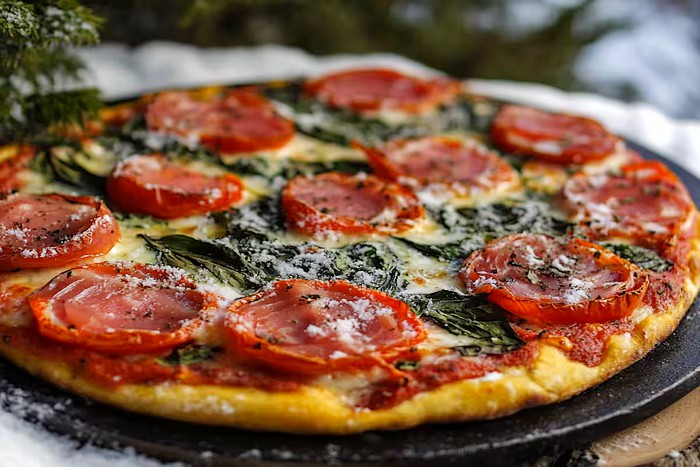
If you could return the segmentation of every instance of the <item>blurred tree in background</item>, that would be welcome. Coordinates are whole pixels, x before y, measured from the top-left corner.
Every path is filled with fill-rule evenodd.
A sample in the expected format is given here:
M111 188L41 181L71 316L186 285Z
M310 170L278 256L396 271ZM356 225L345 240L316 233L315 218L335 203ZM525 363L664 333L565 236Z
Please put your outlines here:
M95 44L99 39L98 33L99 19L76 0L38 0L31 2L16 0L0 0L0 141L15 140L40 133L52 124L61 123L65 124L80 123L87 114L94 113L100 105L97 89L65 89L74 81L79 80L83 67L81 60L70 52L70 47Z
M575 27L574 20L586 15L594 0L570 1L490 0L172 0L167 2L152 0L128 0L108 2L84 2L108 20L103 39L135 45L154 39L173 40L203 46L232 46L271 43L300 47L314 54L361 53L388 51L409 57L458 77L482 77L540 82L570 89L578 87L572 67L580 49L611 31L626 26L618 21L606 21L586 27ZM532 25L532 11L541 17ZM517 2L521 8L513 8Z

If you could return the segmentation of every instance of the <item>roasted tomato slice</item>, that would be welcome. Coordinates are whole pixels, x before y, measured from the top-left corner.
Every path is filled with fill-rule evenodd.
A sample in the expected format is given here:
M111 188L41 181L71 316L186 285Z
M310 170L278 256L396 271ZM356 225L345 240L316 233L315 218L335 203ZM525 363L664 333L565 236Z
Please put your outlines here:
M560 164L580 164L603 159L616 152L622 143L620 139L606 130L599 122L589 118L565 114L551 113L531 108L513 105L506 105L498 113L491 127L491 136L498 147L505 151Z
M60 274L27 299L37 321L40 333L46 337L61 342L100 351L127 353L136 353L173 347L192 339L192 332L201 325L200 312L217 302L197 289L195 284L173 270L151 265L133 264L96 263L75 268Z
M518 173L495 153L476 141L444 136L428 136L414 139L396 140L376 148L361 147L366 153L374 172L379 176L388 180L396 181L414 186L442 186L459 194L482 192L487 189L501 189L506 185L518 185Z
M80 197L56 194L40 195L23 194L19 193L0 198L0 271L9 271L19 268L45 268L63 266L82 258L103 255L110 251L120 238L118 226L112 214L102 201L92 197Z
M295 131L293 123L277 115L271 103L264 98L253 88L238 88L218 94L199 96L186 92L169 92L158 95L148 107L146 113L146 118L149 129L179 135L185 138L197 139L205 146L213 150L229 154L242 153L277 149L283 147L294 137Z
M107 185L107 192L110 197L122 210L132 213L148 214L156 217L168 219L224 210L241 199L243 192L243 184L239 178L230 174L211 175L200 172L180 162L167 158L160 154L131 156L119 164L109 179Z
M411 191L396 184L386 182L374 176L362 174L354 175L332 172L311 177L299 176L291 180L283 190L281 202L288 226L295 231L313 235L328 232L338 232L350 234L369 234L373 233L390 234L410 229L423 215L423 209L418 199Z
M0 195L21 189L23 184L21 180L18 176L22 171L28 168L30 161L35 153L35 149L30 146L21 146L9 145L11 146L0 147Z
M692 201L686 189L674 174L659 161L645 161L629 164L623 167L619 173L591 175L580 173L569 179L563 190L563 195L573 220L579 223L579 229L589 237L595 240L621 238L642 245L663 250L676 242L679 234L694 227L692 222L694 209Z
M426 335L421 322L405 303L380 292L339 281L284 280L273 283L268 289L234 302L229 308L225 323L229 347L242 357L292 373L315 374L338 370L351 370L370 367L423 341Z
M470 293L487 293L489 300L515 315L530 321L561 324L595 322L599 323L623 318L631 314L641 301L648 286L648 277L638 267L596 244L577 238L556 238L539 234L517 234L500 238L486 245L485 249L474 252L464 263L460 275Z
M416 113L430 110L453 100L460 91L460 82L443 78L421 79L388 69L357 69L330 74L305 83L304 91L332 107L346 108L361 112L375 111L383 109L398 110L410 113Z

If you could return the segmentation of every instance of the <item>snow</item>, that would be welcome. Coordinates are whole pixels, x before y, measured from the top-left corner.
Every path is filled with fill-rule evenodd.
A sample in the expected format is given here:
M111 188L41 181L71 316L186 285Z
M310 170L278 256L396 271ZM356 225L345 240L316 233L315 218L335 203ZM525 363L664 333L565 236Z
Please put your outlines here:
M342 55L318 58L296 49L270 45L256 48L244 48L200 50L192 46L174 43L152 42L131 50L124 45L112 44L81 50L80 54L92 69L92 78L107 98L129 97L148 90L216 83L229 83L321 73L329 70L361 65L385 65L420 74L430 74L429 69L407 59L389 54L373 54L361 56ZM468 83L474 91L557 110L566 110L599 118L611 129L663 153L700 175L700 122L673 121L649 104L626 104L590 94L569 94L544 85L474 80ZM28 423L14 415L26 402L22 396L8 402L13 414L0 410L0 450L3 464L18 467L128 466L147 467L163 465L158 462L137 455L131 450L114 451L86 445L49 433L39 426ZM250 458L259 458L260 453L251 449ZM686 77L698 82L698 76L693 74Z
M698 18L681 7L671 7L660 2L630 2L626 0L607 0L594 5L588 23L606 21L623 21L629 25L605 36L584 49L578 59L574 71L577 77L587 86L608 95L618 95L626 86L637 89L642 99L658 106L675 115L698 115L697 110L700 100L700 89L697 85L700 80L700 48L697 22Z
M12 404L14 414L0 410L0 450L2 454L0 463L4 466L23 467L70 467L74 466L97 467L161 467L165 465L174 467L183 465L178 463L165 464L140 455L130 448L119 451L100 448L88 444L83 446L77 441L50 434L39 426L22 420L17 415L32 415L40 420L48 416L55 410L62 410L62 407L53 407L42 404L28 406L26 400L27 395L21 391L14 391L9 394L5 393L1 397L3 404Z

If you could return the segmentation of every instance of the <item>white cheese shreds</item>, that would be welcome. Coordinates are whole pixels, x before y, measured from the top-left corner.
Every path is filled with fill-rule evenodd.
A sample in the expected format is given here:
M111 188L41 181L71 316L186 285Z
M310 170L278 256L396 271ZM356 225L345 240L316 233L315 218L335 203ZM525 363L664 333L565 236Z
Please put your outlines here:
M589 300L591 299L590 294L591 290L596 286L590 281L586 281L572 276L569 280L569 287L566 288L564 295L564 299L568 304L573 304Z

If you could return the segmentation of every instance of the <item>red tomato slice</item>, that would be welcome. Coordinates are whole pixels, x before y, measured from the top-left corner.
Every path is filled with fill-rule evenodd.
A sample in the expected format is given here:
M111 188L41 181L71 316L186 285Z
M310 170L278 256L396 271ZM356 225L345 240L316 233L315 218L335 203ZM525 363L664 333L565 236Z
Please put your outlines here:
M456 138L444 136L428 136L409 140L395 140L377 148L368 148L357 145L366 152L370 164L377 175L385 179L419 186L436 185L445 185L454 191L468 193L475 187L482 188L493 188L504 183L518 183L518 173L496 154L476 141L466 141Z
M622 144L620 139L606 130L601 124L593 119L565 114L551 113L531 108L513 105L507 105L500 110L491 127L491 136L499 148L505 151L560 164L580 164L600 160L614 153Z
M151 215L155 217L168 219L224 210L241 199L243 192L243 184L239 178L231 174L209 175L194 170L182 163L167 158L160 154L131 156L119 164L109 179L107 185L107 194L123 211Z
M426 334L422 324L405 303L380 292L350 284L344 281L283 280L276 282L268 289L234 302L224 322L231 350L244 357L288 372L310 374L324 373L334 370L348 370L370 367L425 340Z
M35 195L17 193L0 199L0 271L9 271L20 268L45 268L63 266L82 258L103 255L110 251L120 238L118 225L109 209L98 199L90 197L78 197L59 194Z
M282 192L281 202L289 229L308 234L318 234L330 231L352 234L368 234L373 233L392 234L409 229L423 214L423 209L415 194L399 185L386 182L374 176L362 174L354 175L332 172L311 177L299 176L291 180Z
M625 238L638 244L663 249L675 243L677 237L685 228L694 211L693 203L686 189L675 175L662 163L655 161L645 161L624 165L619 174L603 174L591 175L580 173L570 178L563 188L563 195L574 221L578 222L581 230L591 239L600 239Z
M648 286L648 277L638 267L596 244L577 238L559 239L539 234L517 234L504 237L491 242L482 250L474 252L464 263L460 275L470 293L487 293L489 300L515 315L530 321L561 324L596 322L604 322L620 319L631 314L641 301Z
M414 77L389 69L372 69L351 70L330 74L306 83L304 87L304 91L333 107L347 108L360 112L376 111L382 109L400 110L410 113L422 112L452 101L461 89L458 81L441 78L425 80Z
M191 340L193 331L201 324L200 311L214 303L209 297L197 290L195 284L172 270L145 264L126 265L107 263L96 263L72 269L61 274L27 299L38 322L40 334L54 340L95 350L124 353L135 353L168 348Z
M3 194L18 190L23 187L22 181L18 178L18 174L23 170L27 169L30 161L33 157L35 153L35 148L28 146L8 146L10 147L0 148L0 151L10 151L14 154L0 163L0 194Z
M252 88L238 88L202 99L198 99L186 92L169 92L158 95L149 106L146 113L146 118L149 129L197 139L205 146L213 150L229 154L278 149L284 146L294 137L295 131L293 123L277 115L269 102L262 97Z

